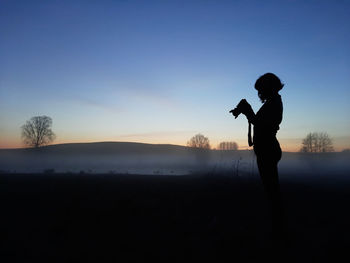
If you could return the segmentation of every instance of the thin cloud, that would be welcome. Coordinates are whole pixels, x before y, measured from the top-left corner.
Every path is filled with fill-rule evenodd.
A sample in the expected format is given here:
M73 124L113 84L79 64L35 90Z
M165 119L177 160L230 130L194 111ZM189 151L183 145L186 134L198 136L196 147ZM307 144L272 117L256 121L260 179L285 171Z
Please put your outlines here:
M164 94L163 88L162 90L151 88L133 88L129 87L131 88L124 88L119 92L123 95L121 96L128 98L128 100L132 101L136 101L138 103L142 102L142 103L150 105L154 105L158 106L162 108L165 108L173 110L177 109L180 107L180 103L173 97L168 94Z
M183 135L192 134L195 132L193 131L164 131L160 132L155 132L141 133L137 133L123 134L118 136L118 137L123 138L127 138L144 137L156 137L154 136L161 137L168 136Z
M102 102L94 99L79 97L77 97L73 99L73 101L81 105L86 106L113 113L123 112L124 110L123 108L116 104L112 105L109 104L111 103Z

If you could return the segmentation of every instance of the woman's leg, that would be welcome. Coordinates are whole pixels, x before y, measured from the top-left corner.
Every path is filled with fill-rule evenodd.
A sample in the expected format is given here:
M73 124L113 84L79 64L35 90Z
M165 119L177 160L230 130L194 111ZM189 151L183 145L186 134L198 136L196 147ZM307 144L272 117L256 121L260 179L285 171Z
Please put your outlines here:
M284 224L283 208L282 206L280 190L278 174L277 162L275 160L271 160L271 158L261 157L257 156L257 163L260 175L264 188L266 194L268 199L271 206L273 228L274 232L282 232L282 228Z
M274 161L269 158L262 158L257 157L257 163L259 171L260 176L266 193L269 200L272 201L278 199L280 192L279 182L278 175L277 162Z

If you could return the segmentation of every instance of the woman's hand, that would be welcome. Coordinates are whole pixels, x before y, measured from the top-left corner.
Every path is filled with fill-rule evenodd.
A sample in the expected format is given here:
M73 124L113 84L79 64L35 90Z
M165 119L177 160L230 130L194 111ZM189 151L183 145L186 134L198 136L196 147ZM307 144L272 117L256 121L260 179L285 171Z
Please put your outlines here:
M246 115L248 115L246 114L252 110L252 109L251 105L244 99L242 99L239 104L238 107L243 114Z
M255 124L255 114L250 104L244 99L242 99L239 104L238 106L240 109L241 113L245 115L249 122L250 123Z

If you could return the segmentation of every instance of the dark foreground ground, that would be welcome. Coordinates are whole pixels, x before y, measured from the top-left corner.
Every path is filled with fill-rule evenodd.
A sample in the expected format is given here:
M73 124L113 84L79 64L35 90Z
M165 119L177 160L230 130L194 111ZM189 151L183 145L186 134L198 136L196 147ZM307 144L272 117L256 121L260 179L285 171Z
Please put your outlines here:
M0 178L1 212L0 225L2 246L0 262L145 262L151 260L151 262L260 262L265 259L276 260L282 262L349 262L350 232L350 184L343 182L329 184L310 181L282 180L281 184L287 218L287 233L284 241L272 239L269 208L258 178L250 179L222 176L147 176L125 175L8 175L1 174Z

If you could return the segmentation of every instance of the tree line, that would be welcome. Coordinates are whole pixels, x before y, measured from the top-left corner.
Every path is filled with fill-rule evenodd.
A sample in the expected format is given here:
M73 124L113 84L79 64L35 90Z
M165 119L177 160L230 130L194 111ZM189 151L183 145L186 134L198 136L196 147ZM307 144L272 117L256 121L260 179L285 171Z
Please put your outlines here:
M189 147L207 149L211 149L211 146L208 138L203 135L199 133L194 136L187 142L187 146ZM216 149L221 150L238 150L238 145L237 143L232 141L232 142L226 141L228 142L223 142L219 143Z
M330 152L334 151L333 142L332 140L327 133L323 132L313 132L313 133L306 134L308 135L303 139L302 144L302 146L300 150L300 152L311 153L315 153Z

